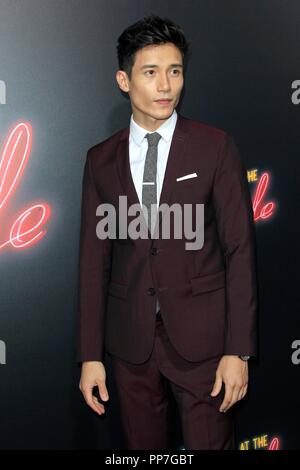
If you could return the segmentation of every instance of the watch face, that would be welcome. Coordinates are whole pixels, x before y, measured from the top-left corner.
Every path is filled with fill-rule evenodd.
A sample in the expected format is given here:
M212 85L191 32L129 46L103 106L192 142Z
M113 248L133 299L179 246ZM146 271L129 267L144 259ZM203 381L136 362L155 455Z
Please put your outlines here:
M239 356L242 360L246 361L249 360L250 356Z

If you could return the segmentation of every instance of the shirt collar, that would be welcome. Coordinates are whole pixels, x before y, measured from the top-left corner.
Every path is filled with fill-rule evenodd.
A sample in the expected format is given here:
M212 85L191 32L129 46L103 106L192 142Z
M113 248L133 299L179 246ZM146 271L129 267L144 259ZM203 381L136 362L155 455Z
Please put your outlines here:
M160 127L152 132L158 132L167 143L171 139L176 125L177 117L177 113L175 109L172 114ZM141 146L142 142L145 137L146 133L153 133L150 131L148 131L136 123L133 118L133 114L131 114L130 123L130 135L138 146Z

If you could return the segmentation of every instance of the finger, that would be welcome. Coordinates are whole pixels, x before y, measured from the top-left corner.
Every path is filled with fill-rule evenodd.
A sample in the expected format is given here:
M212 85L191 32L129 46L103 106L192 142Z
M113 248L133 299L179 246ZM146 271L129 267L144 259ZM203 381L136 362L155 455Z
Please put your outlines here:
M95 403L94 397L92 394L92 389L88 388L83 390L83 395L88 406L90 406L92 410L99 414L103 414L104 410L104 406L99 403Z
M232 398L233 388L233 387L227 384L227 386L225 383L225 395L222 403L219 409L222 413L225 410L230 403Z
M229 404L225 407L224 412L227 412L230 407L238 401L238 396L240 391L240 387L235 386L233 389L231 400Z
M99 402L98 398L97 397L93 395L92 398L93 401L96 408L97 408L97 412L99 412L99 414L104 414L105 412L105 408L103 404Z
M239 392L238 397L238 401L240 401L243 397L243 395L244 387L242 387Z
M211 394L211 396L217 396L220 392L222 388L222 379L221 377L217 375L215 381Z
M105 412L104 405L103 406L93 394L89 402L88 400L87 403L94 411L100 415L101 415Z
M105 382L98 382L97 386L98 384L99 395L101 399L101 400L106 401L110 398L109 397L108 392L106 387Z
M242 388L242 389L240 393L240 397L239 399L241 400L246 395L248 387L248 384L247 384L243 387Z
M246 395L248 386L248 383L244 384L246 385L243 385L240 391L239 396L239 400L240 400Z

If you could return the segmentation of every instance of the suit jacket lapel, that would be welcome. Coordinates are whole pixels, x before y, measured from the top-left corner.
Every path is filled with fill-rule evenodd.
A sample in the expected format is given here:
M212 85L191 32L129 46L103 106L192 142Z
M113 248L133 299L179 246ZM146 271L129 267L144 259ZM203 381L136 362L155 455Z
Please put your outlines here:
M132 177L130 166L129 153L129 127L124 129L120 138L117 149L117 157L116 162L117 166L117 170L120 182L123 188L124 194L127 195L129 204L139 203L138 197Z
M172 194L176 183L176 177L181 174L181 169L183 166L185 158L186 145L187 139L187 130L185 125L186 123L185 118L178 113L177 120L168 157L164 178L159 204L165 203L169 204L171 199Z

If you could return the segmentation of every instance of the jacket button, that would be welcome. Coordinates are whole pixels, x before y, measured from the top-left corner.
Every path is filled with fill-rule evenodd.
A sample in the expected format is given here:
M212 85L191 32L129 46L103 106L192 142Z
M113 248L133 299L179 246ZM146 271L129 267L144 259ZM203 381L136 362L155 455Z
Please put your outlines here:
M153 296L154 295L156 291L155 292L155 288L151 287L150 287L147 292L149 295Z
M152 247L151 250L151 254L153 255L157 255L158 251L159 250L155 247Z

